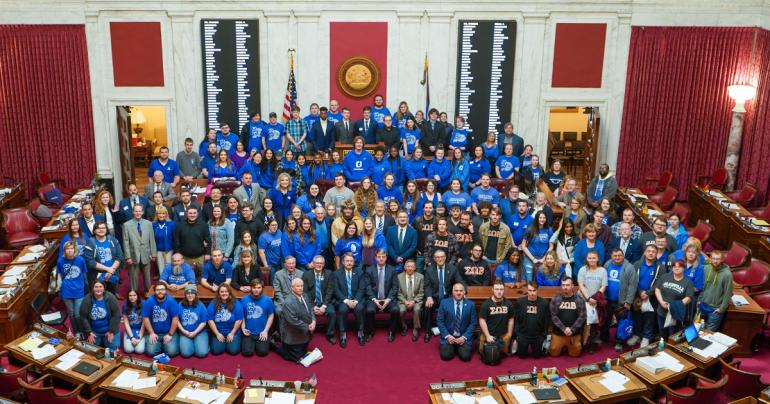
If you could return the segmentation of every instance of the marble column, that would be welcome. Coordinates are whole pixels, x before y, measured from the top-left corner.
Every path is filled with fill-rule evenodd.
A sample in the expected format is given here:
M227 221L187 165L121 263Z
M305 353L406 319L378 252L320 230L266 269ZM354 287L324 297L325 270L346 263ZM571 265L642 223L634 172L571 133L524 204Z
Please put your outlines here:
M450 32L453 13L447 12L428 12L428 45L427 49L429 61L429 75L431 86L431 107L435 107L440 111L447 111L450 117L454 115L454 95L456 90L455 71L455 65L451 63L457 59L451 55L454 48L452 44L456 44L456 36ZM420 108L424 108L424 97ZM424 111L427 119L428 111Z
M616 33L613 40L609 41L610 45L614 43L613 52L614 56L612 66L609 73L609 85L610 97L607 110L599 110L602 118L602 124L600 130L600 148L596 163L605 162L614 170L617 166L617 159L618 153L623 110L627 68L631 31L631 14L618 14Z
M105 24L100 24L99 11L88 11L85 17L86 22L85 26L90 74L93 122L95 137L96 166L98 175L102 178L114 178L117 184L120 180L120 165L118 157L118 144L111 134L116 133L117 129L110 126L110 114L105 95L110 75L106 73L108 68L105 62L110 56L104 50L110 48L109 41L109 32L104 32ZM113 126L117 125L112 121Z
M288 50L290 46L289 33L289 11L271 11L265 13L267 24L267 59L262 59L261 63L267 64L267 77L262 79L262 83L266 83L261 100L265 101L262 108L262 115L267 117L270 112L276 112L280 118L282 112L285 93L288 79L289 63Z
M392 100L400 102L405 100L413 113L424 108L424 93L420 84L423 70L424 50L420 45L420 20L423 13L410 11L404 12L399 11L398 16L399 29L398 40L399 53L389 53L389 57L396 57L398 61L397 86L395 92L388 97ZM397 102L390 102L394 113L398 106Z
M205 131L202 120L191 118L200 116L197 105L203 105L202 82L195 74L197 70L189 65L197 59L192 44L199 43L194 39L193 26L193 19L194 13L190 11L180 11L178 12L168 12L171 22L172 46L172 60L174 83L174 101L171 105L171 118L175 123L173 132L168 133L168 143L172 158L183 148L185 138L190 137L194 140L199 139Z
M317 102L323 105L327 105L328 93L328 81L322 81L319 77L319 72L328 68L328 48L322 49L319 40L319 22L320 12L312 11L295 11L297 39L293 46L297 51L295 55L295 74L297 82L298 100L302 116L309 114L309 107L312 102Z
M734 190L737 173L740 157L745 109L743 112L733 110L730 131L728 139L727 152L725 162L725 167L728 173L728 178L725 187L725 191L732 191Z
M522 60L525 61L519 74L521 78L521 84L518 96L518 126L514 121L514 130L523 138L525 143L533 144L536 150L546 150L547 134L545 128L541 134L544 110L542 102L543 83L544 59L546 49L544 45L547 22L549 13L524 13L524 24L522 37L516 41L522 44Z

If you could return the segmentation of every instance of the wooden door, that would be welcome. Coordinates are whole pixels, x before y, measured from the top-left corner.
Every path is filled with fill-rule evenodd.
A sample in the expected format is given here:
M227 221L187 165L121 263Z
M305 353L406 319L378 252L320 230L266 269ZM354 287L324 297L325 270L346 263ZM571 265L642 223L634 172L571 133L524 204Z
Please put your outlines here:
M586 135L583 140L584 144L583 155L583 171L584 185L583 189L587 189L587 185L592 179L596 172L597 165L596 162L599 146L599 132L600 124L599 107L586 107L585 111L588 116Z
M134 173L134 159L131 138L131 130L130 111L128 106L116 106L117 114L117 122L120 153L120 165L121 169L122 185L128 184L130 182L135 182ZM120 190L125 190L125 187L115 183L116 189L120 186Z

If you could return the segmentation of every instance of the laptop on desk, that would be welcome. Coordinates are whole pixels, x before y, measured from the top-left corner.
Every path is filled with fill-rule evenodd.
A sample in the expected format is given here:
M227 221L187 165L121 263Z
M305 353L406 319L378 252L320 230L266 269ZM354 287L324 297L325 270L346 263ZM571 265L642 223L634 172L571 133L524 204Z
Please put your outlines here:
M698 330L693 323L684 330L684 335L688 344L693 347L703 350L712 344L712 342L699 337Z

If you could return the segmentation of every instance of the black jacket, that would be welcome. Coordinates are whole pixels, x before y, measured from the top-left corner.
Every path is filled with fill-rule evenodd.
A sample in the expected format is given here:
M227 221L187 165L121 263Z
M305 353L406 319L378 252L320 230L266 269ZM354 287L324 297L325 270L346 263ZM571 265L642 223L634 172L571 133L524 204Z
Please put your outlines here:
M431 297L435 300L439 299L439 293L438 289L439 285L437 266L433 264L425 270L425 281L424 293L426 298ZM445 270L444 287L445 291L444 298L450 297L452 294L452 288L455 283L461 283L465 285L465 283L455 266L447 262L445 265ZM435 301L436 305L441 302Z
M377 129L376 140L379 142L383 142L387 150L392 146L396 146L397 148L401 148L401 144L400 131L396 126L392 126L389 128L381 127Z
M446 125L439 121L435 121L435 129L432 128L429 120L424 120L420 126L421 135L420 144L426 155L434 155L429 149L430 146L442 147L446 148L448 141Z
M108 291L104 291L104 297L110 318L108 331L114 334L119 331L121 320L121 314L117 298L111 293ZM91 312L93 305L93 297L92 293L88 293L84 297L80 307L80 322L82 331L87 334L92 332L90 321Z
M234 232L234 238L236 246L239 242L240 244L242 234L246 231L249 231L254 241L258 240L260 233L260 228L259 223L255 217L252 217L252 220L246 221L243 217L239 217L235 225Z
M196 257L210 253L211 239L208 226L202 219L197 219L193 224L186 220L178 222L174 233L173 242L174 250L186 257Z
M311 305L316 306L326 305L328 307L333 307L335 304L333 272L327 269L323 269L323 279L321 282L321 286L323 302L316 302L315 280L316 278L314 270L308 270L303 272L302 277L304 284L304 293Z
M525 296L516 300L514 305L515 331L518 336L539 337L545 337L547 332L548 321L550 314L548 302L539 296L536 301L537 311L537 329L529 329L525 327L526 325L527 308L528 304L527 297Z
M231 282L231 286L236 289L240 288L242 286L250 286L252 280L260 278L260 269L258 265L252 265L249 274L247 275L243 266L239 264L234 268L233 275ZM254 260L252 261L255 263L258 261Z

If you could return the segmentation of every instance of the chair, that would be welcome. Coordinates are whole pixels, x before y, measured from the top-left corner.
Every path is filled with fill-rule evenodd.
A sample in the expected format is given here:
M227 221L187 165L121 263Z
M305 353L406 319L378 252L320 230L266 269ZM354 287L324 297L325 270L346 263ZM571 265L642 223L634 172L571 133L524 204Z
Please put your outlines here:
M430 179L424 178L419 178L421 179L416 179L414 180L418 190L421 192L425 192L426 191L426 187L429 180Z
M749 210L751 211L749 212L758 219L764 220L766 221L770 220L770 204L769 204L762 208Z
M319 179L315 181L318 186L320 195L325 195L326 191L334 187L334 182L333 180L323 179Z
M762 325L762 331L761 336L764 337L764 331L769 330L770 328L770 294L769 290L764 292L752 293L750 295L755 302L765 311L765 314Z
M733 398L741 398L747 396L759 397L760 393L767 385L762 382L760 373L748 372L740 369L741 361L734 361L730 363L725 362L722 358L718 358L721 364L722 374L724 377L728 377L728 382L724 388L726 394Z
M5 397L20 397L22 393L22 386L18 383L17 378L23 377L26 378L28 373L32 368L32 364L28 364L21 366L17 365L11 361L8 351L0 351L0 367L5 370L0 371L0 396Z
M680 218L680 222L687 227L687 222L689 218L689 215L691 211L688 204L679 202L675 202L671 210L667 212L669 215L675 213Z
M709 238L711 233L715 230L714 226L709 223L699 219L695 227L691 228L688 232L689 235L696 238L701 241L701 243L704 247Z
M728 376L723 376L717 382L695 373L689 373L686 385L678 388L674 388L661 384L664 394L655 401L643 397L644 401L650 403L671 404L700 404L722 402L722 396L721 391L728 382Z
M649 176L645 177L645 182L638 186L641 192L647 195L652 195L659 192L663 192L671 183L673 179L673 175L671 171L664 171L658 176Z
M34 198L29 202L28 206L33 217L39 222L41 226L45 226L51 219L53 215L38 215L38 210L42 204L39 198Z
M757 188L752 184L746 183L742 189L737 191L724 193L726 196L732 199L736 203L745 206L749 206L754 199L757 193Z
M751 250L745 245L741 243L734 241L733 242L730 249L726 253L724 257L724 263L731 268L737 268L743 266L750 259L751 255Z
M37 191L38 197L43 204L52 208L58 209L62 207L64 203L71 195L60 190L62 194L62 200L58 202L49 200L46 194L50 191L57 188L54 183L49 183L38 187Z
M770 279L770 266L762 260L752 258L748 266L733 271L732 273L734 282L736 283L738 287L742 287L749 292L755 292L762 291Z
M2 226L5 232L5 237L6 245L11 248L20 247L41 241L39 236L40 225L32 215L27 207L21 207L19 208L7 209L2 211L2 215L3 219Z
M47 374L31 382L28 382L19 378L16 379L24 389L27 399L32 403L50 403L73 404L97 404L103 395L103 391L90 398L86 398L79 395L85 384L79 384L72 390L55 387L55 377L49 374Z
M54 320L48 321L42 319L42 315L45 314L45 308L47 301L46 294L40 293L34 297L31 306L33 310L36 314L38 320L46 325L53 327L60 327L64 325L66 320L67 320L68 314L66 311L52 311L47 314L59 313L59 318Z
M667 186L664 191L651 196L650 199L651 202L655 203L664 211L670 210L675 202L677 196L679 191L675 188L671 186Z
M577 132L563 132L563 137L564 141L567 141L572 142L577 141Z
M698 176L697 180L697 184L701 187L707 186L711 189L723 189L727 181L728 177L728 173L727 169L723 167L719 167L709 176Z
M496 178L494 178L490 180L490 186L495 189L501 194L503 195L507 195L507 189L509 186L509 181L507 180Z
M70 194L74 194L76 190L70 187L67 187L64 179L58 178L52 178L49 174L44 172L40 172L37 176L38 186L41 186L45 184L53 183L64 193Z

